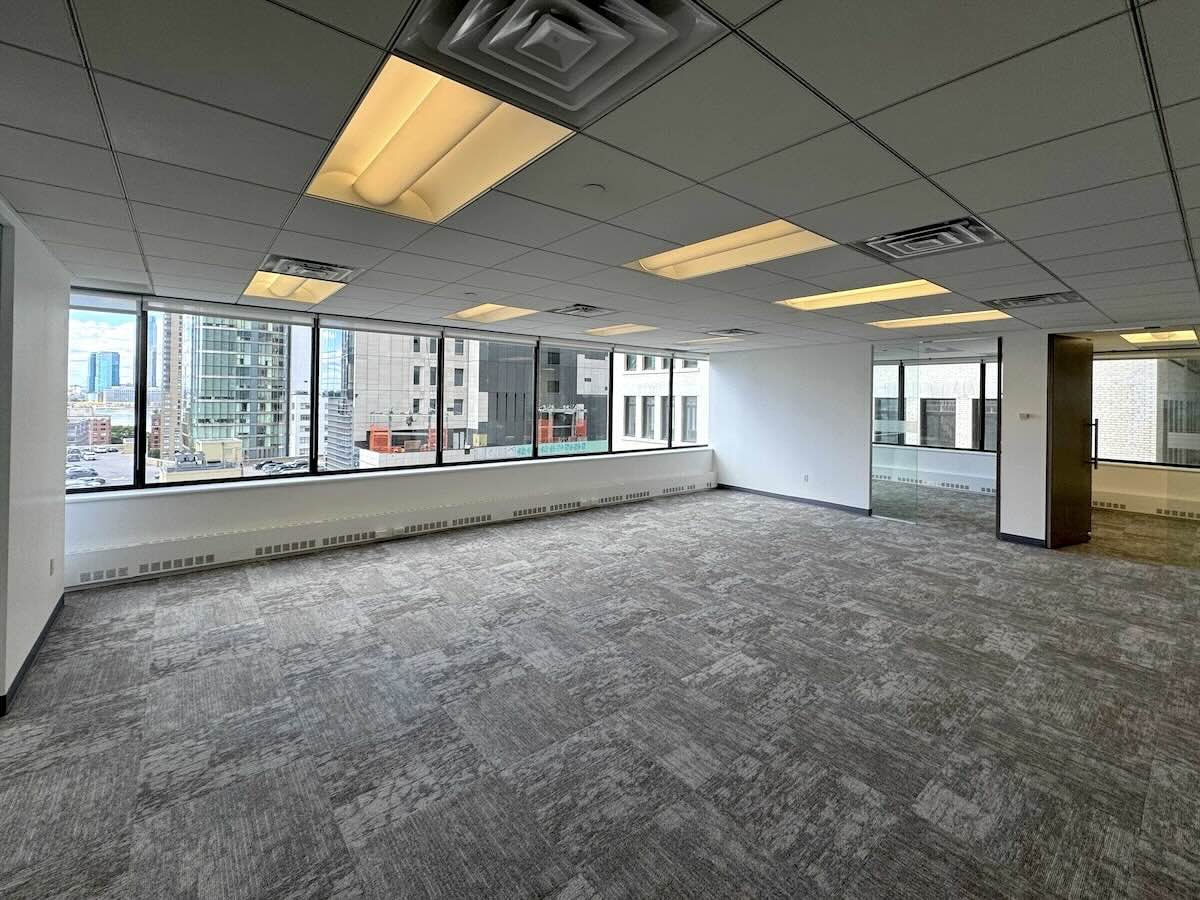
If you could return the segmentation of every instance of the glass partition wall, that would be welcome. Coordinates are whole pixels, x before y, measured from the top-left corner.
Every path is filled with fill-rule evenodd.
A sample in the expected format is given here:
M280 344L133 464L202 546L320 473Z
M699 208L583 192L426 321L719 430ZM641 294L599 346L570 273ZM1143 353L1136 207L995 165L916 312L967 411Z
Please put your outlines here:
M708 436L707 359L701 356L550 339L220 304L98 293L78 293L72 296L66 436L66 489L73 492L165 486L185 482L235 481L703 446Z
M965 338L960 340L908 341L875 345L872 372L872 514L910 522L921 522L979 533L995 534L999 432L1000 340Z

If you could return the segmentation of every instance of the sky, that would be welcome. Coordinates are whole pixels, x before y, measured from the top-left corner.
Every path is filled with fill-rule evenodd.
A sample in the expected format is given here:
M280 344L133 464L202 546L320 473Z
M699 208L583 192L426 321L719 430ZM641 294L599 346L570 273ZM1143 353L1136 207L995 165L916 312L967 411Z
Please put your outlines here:
M72 310L70 316L70 334L68 356L68 384L86 388L87 382L89 352L114 351L119 352L121 383L133 384L135 368L136 318L130 315L82 310Z

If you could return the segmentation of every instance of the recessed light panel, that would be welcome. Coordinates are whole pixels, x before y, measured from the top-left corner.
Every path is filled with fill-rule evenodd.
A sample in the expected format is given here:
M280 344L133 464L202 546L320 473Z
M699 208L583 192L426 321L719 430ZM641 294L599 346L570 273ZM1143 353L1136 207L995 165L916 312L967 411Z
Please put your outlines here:
M571 134L570 130L407 61L390 56L332 148L306 192L311 195L432 223L439 222Z
M949 293L948 289L924 279L916 280L863 288L847 290L776 301L777 303L796 309L809 311L906 299Z
M626 264L626 267L676 280L683 280L769 261L834 246L834 242L782 219L766 223L661 253Z
M586 330L586 333L595 336L615 336L647 331L656 330L656 326L652 326L629 323L598 327Z
M529 315L537 312L538 310L501 305L493 303L484 303L449 315L445 318L488 324Z
M679 343L685 345L717 344L718 343L737 342L742 339L734 337L720 336L722 337L711 337L681 341Z
M580 129L727 32L715 19L688 0L422 0L394 47L398 53L428 64L498 96L504 96Z
M1180 330L1149 332L1124 333L1120 336L1126 341L1133 344L1146 344L1192 342L1197 341L1197 335L1195 329L1184 329Z
M345 286L343 283L259 270L244 291L244 295L274 300L280 300L311 304L320 303Z
M933 315L872 322L867 324L882 328L903 328L959 324L963 324L1012 318L1007 314L997 310L984 310L982 311Z

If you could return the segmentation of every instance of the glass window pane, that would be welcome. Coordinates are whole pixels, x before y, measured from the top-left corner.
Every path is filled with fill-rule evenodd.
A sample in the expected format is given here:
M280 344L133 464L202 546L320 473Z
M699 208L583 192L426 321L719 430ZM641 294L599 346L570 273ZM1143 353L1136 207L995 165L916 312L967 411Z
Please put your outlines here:
M661 430L659 403L669 402L669 357L623 354L627 364L618 368L615 375L614 394L614 408L624 411L623 428L614 431L613 449L618 451L656 449L667 447L667 434ZM630 360L634 365L630 369Z
M979 413L980 365L978 361L949 363L911 364L904 367L906 428L905 443L931 447L973 449L977 440L975 421Z
M1183 351L1162 357L1146 358L1096 358L1093 367L1093 414L1099 421L1099 456L1103 459L1200 467L1200 355Z
M437 356L436 343L400 334L325 328L320 331L318 466L323 472L436 464L436 385L421 384L416 377L424 367L436 372Z
M708 360L676 360L674 375L673 447L708 444L708 421L709 415L708 398L709 364Z
M150 352L147 411L149 425L146 484L151 485L308 472L312 414L309 394L311 328L225 316L205 316L154 311L147 317Z
M137 316L129 313L71 309L69 316L65 481L67 491L106 486L129 486L133 484L137 424L135 414L137 370Z
M539 366L539 400L537 433L540 454L545 456L605 452L608 447L609 353L602 350L596 351L553 347L542 344Z
M464 369L464 385L446 385L443 459L447 464L531 457L534 426L533 391L533 345L491 340L465 339L461 361Z
M874 442L878 443L901 444L905 443L905 431L904 416L900 408L901 404L899 393L899 377L900 367L898 363L876 364L873 369Z

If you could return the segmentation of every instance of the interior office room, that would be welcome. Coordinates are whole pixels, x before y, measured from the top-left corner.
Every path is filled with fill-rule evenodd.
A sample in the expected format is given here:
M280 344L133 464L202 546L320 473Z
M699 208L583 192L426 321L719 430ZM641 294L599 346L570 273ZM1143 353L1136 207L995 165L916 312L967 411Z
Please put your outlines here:
M633 898L1178 898L1200 896L1200 7L1187 0L956 3L812 0L354 0L0 0L0 896L7 898L528 898L566 900Z

